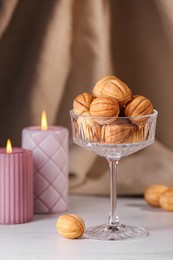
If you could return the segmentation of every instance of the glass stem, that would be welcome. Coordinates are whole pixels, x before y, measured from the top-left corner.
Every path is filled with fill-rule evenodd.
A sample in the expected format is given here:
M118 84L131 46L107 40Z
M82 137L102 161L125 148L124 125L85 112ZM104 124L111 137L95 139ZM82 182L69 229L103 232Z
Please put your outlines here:
M119 164L119 159L117 160L113 160L107 159L109 164L110 176L110 208L109 221L109 225L112 226L119 226L119 220L116 210L117 212L117 195L116 184L117 172L118 162Z

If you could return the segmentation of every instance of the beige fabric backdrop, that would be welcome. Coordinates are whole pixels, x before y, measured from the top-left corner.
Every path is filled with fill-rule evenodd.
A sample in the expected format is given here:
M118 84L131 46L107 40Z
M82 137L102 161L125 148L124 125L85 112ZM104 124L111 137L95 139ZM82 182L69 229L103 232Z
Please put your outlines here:
M172 17L173 1L165 0L65 0L0 0L0 146L4 146L8 137L12 139L13 145L20 145L22 128L29 125L40 125L40 116L43 109L47 111L49 124L60 124L70 128L69 110L71 109L73 99L76 95L85 91L91 91L94 84L99 78L108 74L113 74L118 76L131 87L134 93L138 93L148 96L153 102L155 107L159 112L159 116L157 128L157 140L154 145L134 155L124 159L120 162L118 178L118 194L141 194L148 184L159 182L173 185L173 121L172 104L173 90L172 86L173 78L173 21ZM69 165L70 179L70 192L109 194L109 179L107 161L73 144L70 135L70 161Z

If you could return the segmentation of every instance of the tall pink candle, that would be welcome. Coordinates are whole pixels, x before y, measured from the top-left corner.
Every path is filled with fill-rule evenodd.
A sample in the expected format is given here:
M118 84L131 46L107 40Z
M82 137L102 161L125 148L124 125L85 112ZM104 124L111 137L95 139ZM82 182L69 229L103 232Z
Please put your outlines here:
M32 127L24 128L22 132L22 147L31 149L33 151L34 171L34 213L55 213L67 210L68 204L68 131L65 127L59 126L50 126L44 130L42 130L41 127Z
M5 148L0 148L0 224L17 224L27 222L31 220L33 216L33 168L32 151L20 148L13 148L11 153L7 153Z

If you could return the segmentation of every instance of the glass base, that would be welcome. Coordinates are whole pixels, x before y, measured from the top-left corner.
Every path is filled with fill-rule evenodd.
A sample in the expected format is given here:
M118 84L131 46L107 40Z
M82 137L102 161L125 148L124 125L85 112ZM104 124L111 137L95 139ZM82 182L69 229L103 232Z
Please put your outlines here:
M126 240L143 238L147 236L148 234L148 233L145 229L138 227L131 226L120 224L117 226L111 226L107 224L105 224L103 225L94 226L87 228L86 228L84 236L85 238L99 240Z

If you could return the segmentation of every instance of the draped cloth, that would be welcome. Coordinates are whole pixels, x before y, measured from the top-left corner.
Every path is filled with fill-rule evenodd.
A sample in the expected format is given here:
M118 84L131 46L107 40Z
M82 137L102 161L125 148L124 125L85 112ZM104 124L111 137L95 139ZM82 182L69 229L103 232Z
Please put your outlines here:
M31 125L39 125L41 112L44 108L47 113L49 125L62 125L68 128L70 132L69 155L69 170L70 192L90 194L109 194L109 182L108 165L106 159L97 156L93 153L72 143L72 139L69 113L75 96L83 92L91 92L96 81L106 75L116 75L130 87L134 94L139 94L149 97L159 113L155 143L149 147L120 161L118 172L118 194L141 194L147 185L157 182L170 185L173 181L173 121L172 104L173 90L172 86L173 78L173 21L172 17L173 1L167 0L85 0L0 0L0 145L4 147L8 136L12 141L13 145L17 146L21 144L21 128Z

